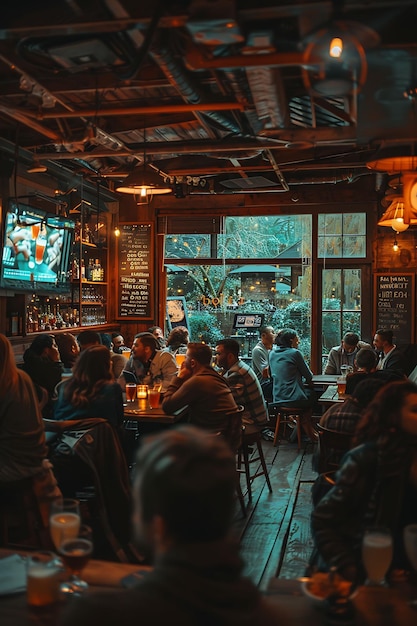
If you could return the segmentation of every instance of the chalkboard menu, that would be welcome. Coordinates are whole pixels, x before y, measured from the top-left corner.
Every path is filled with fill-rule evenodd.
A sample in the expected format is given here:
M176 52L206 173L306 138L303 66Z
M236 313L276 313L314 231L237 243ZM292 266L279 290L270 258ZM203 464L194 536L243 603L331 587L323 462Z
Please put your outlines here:
M415 324L414 313L415 307L414 302L415 298L414 287L414 274L375 274L375 330L380 328L393 330L394 336L394 340L396 344L408 344L414 342L414 330Z
M118 283L117 295L119 319L153 319L153 304L154 300L153 293L153 265L154 261L152 224L146 223L133 224L126 223L119 225L120 231L118 242Z

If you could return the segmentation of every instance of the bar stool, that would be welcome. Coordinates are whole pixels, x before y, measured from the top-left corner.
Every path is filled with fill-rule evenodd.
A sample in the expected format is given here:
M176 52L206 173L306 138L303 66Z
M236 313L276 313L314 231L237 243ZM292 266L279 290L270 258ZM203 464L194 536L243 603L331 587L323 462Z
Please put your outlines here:
M273 446L276 447L278 441L278 437L280 424L284 424L284 430L288 424L295 424L297 431L297 436L298 450L302 449L301 448L302 429L301 424L306 409L301 408L280 406L272 403L269 407L269 414L276 417L276 423L274 435Z
M246 477L246 480L249 502L252 498L252 483L254 479L264 475L269 491L272 492L272 487L270 481L262 447L262 441L261 434L258 430L252 433L248 433L243 424L242 429L242 439L241 444L237 452L237 469L238 473L244 473ZM254 463L260 463L260 467L252 475L251 472L250 465ZM251 456L254 445L257 449L257 456ZM244 467L242 468L242 461Z

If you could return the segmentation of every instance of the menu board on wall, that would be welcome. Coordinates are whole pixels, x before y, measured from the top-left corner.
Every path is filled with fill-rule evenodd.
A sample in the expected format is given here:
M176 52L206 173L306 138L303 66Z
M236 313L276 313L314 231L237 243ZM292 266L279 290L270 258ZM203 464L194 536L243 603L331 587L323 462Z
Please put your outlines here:
M153 266L154 261L152 223L126 223L119 225L120 231L118 242L118 280L117 285L118 319L153 319L153 287L154 283Z
M415 305L414 274L375 274L375 329L389 329L393 331L395 343L400 345L414 343L414 333L415 321L414 317Z

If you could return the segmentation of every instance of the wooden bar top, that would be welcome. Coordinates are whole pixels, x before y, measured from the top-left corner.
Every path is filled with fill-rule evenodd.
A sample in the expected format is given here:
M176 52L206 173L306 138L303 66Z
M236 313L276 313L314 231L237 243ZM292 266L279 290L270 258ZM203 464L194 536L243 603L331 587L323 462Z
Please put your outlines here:
M64 601L46 607L34 608L28 606L26 600L26 591L0 596L0 626L32 626L36 624L40 626L52 626L56 624L62 609L65 605ZM91 559L83 571L82 578L89 583L91 591L96 591L108 593L122 588L122 580L127 576L134 574L139 577L152 569L148 566L97 560ZM0 570L2 566L2 558L16 554L25 556L28 552L0 549Z

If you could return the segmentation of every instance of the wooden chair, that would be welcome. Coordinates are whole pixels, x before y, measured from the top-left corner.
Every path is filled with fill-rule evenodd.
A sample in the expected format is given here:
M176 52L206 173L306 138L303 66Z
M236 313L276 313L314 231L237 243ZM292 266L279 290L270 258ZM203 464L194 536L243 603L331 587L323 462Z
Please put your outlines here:
M247 433L245 426L242 426L242 440L237 452L237 469L238 473L244 473L246 477L246 482L249 502L252 498L252 483L254 479L261 476L265 476L269 491L272 492L272 488L269 477L262 446L262 440L260 431L256 431L251 433ZM251 465L258 464L257 469L251 475ZM252 455L254 445L257 451L257 456Z
M341 457L351 448L352 440L352 435L350 434L337 431L326 428L320 425L317 425L318 435L319 435L316 462L317 467L316 468L319 474L331 472L339 468Z

